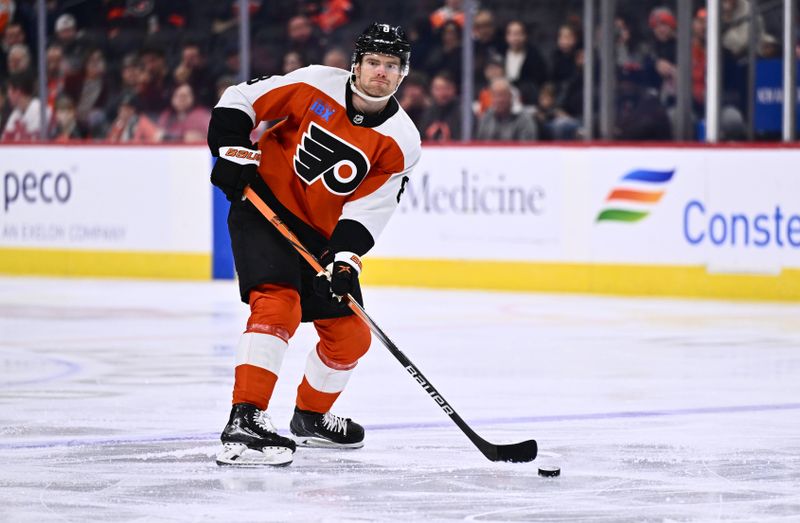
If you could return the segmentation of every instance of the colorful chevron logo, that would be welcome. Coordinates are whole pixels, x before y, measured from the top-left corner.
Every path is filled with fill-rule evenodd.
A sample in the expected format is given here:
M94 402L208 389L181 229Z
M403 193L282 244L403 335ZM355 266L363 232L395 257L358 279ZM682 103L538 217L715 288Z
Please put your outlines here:
M663 171L639 169L627 172L612 189L606 199L606 204L596 218L596 222L607 221L614 221L631 223L640 221L650 214L651 210L661 199L665 192L664 187L673 177L675 170Z

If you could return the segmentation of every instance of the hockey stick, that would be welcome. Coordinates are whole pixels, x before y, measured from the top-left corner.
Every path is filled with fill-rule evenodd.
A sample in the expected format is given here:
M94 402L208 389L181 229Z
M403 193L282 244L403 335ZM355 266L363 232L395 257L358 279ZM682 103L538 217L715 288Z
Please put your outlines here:
M395 345L366 312L351 296L347 294L348 305L356 315L362 319L383 344L439 406L445 412L479 450L491 461L520 462L530 462L536 458L538 450L537 442L533 439L514 444L499 445L488 442L475 433L400 349ZM306 249L297 237L266 203L248 186L244 192L244 196L249 199L271 224L281 233L317 273L323 271L322 266L314 255Z

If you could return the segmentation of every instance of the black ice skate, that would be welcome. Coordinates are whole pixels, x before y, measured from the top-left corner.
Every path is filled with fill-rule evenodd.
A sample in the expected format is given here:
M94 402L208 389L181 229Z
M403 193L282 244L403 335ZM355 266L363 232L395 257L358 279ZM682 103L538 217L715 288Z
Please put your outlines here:
M364 447L364 428L348 418L342 418L328 412L324 414L302 410L296 407L293 417L290 423L290 431L295 436L295 440L299 446L330 448L347 448L352 449Z
M243 403L233 405L228 423L221 434L223 449L217 456L216 461L218 465L255 466L267 465L278 466L285 466L291 464L296 446L294 440L278 435L266 412L259 410L255 405Z

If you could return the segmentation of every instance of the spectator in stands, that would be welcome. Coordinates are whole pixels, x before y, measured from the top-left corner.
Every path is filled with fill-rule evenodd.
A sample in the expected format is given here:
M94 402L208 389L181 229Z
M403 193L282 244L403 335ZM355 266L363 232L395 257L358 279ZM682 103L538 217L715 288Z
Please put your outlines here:
M226 42L223 47L220 57L216 60L211 74L215 83L222 77L232 77L238 79L240 67L240 56L238 42ZM283 60L281 55L280 59Z
M38 140L40 136L40 130L41 104L39 99L34 96L34 78L31 72L23 72L10 75L7 88L8 99L12 110L9 116L2 134L2 141L25 141ZM50 115L48 110L47 121Z
M185 83L190 84L194 93L198 104L205 106L211 106L215 101L212 97L211 87L212 85L209 81L209 72L206 62L205 55L201 52L200 45L194 41L185 41L181 48L181 52L180 61L173 71L173 81L174 85L179 85Z
M7 24L0 46L0 78L6 77L8 74L7 65L8 57L8 53L13 46L19 44L26 45L26 36L22 24L15 22Z
M250 49L251 77L259 77L263 75L269 75L278 73L281 68L281 62L282 56L279 55L282 45L278 45L271 43L265 32L263 31L259 33L258 40L253 39ZM216 103L216 100L210 100L210 104Z
M409 26L407 34L411 47L411 56L416 56L414 69L418 71L424 71L425 58L429 55L432 49L437 45L437 41L427 17L417 16Z
M435 30L439 30L446 23L452 21L459 25L458 26L463 27L465 15L463 9L463 0L445 0L445 5L435 10L429 17L431 27Z
M282 74L287 74L293 71L301 68L308 64L303 63L303 59L300 52L295 51L289 51L283 56Z
M62 46L66 69L65 74L69 75L77 72L81 69L86 51L87 53L86 45L81 37L79 37L76 20L72 14L64 13L56 19L55 26L54 41L58 43Z
M768 59L781 57L782 51L781 43L772 35L764 32L759 44L757 53L759 57ZM800 48L799 45L796 49L796 57L800 58L797 52Z
M55 106L54 117L49 130L49 138L54 141L59 142L65 142L73 140L79 140L87 138L88 134L83 126L80 125L77 119L77 115L75 105L72 99L66 95L60 95L55 102Z
M540 88L537 102L533 116L537 124L538 138L542 140L554 140L553 126L557 116L556 109L556 88L554 84L550 82L546 82Z
M551 60L551 66L550 81L560 87L568 82L576 73L576 54L580 46L579 36L575 27L570 24L562 24L559 28L557 36L556 48L554 49Z
M106 64L103 50L95 49L88 54L82 74L72 75L65 78L64 91L71 99L76 101L77 118L81 126L87 129L92 137L104 135L107 122L105 110L111 91L106 73Z
M672 128L670 119L665 108L660 101L656 90L636 83L627 81L621 83L618 88L619 108L614 135L615 139L633 141L664 141L672 139Z
M674 106L677 87L677 68L676 64L677 46L675 33L677 26L676 20L671 10L665 7L659 7L652 10L648 22L652 32L651 53L647 61L646 67L648 71L647 75L649 79L648 84L656 89L662 102L668 107Z
M75 18L72 14L64 13L57 18L54 25L54 37L62 47L69 52L72 52L72 46L76 45L78 38L77 23Z
M751 22L751 13L753 8L750 0L721 0L721 14L722 32L721 36L722 46L733 54L737 58L744 57L747 53L751 31L755 30L755 40L758 46L761 42L765 34L763 17L759 14L755 19L755 29Z
M498 29L494 13L490 10L485 8L478 11L475 15L473 23L473 36L475 44L475 50L477 54L482 49L487 49L490 57L502 55L507 45L504 36Z
M204 142L206 138L210 116L210 111L205 107L200 107L195 105L192 89L189 84L182 84L175 88L171 101L171 108L163 112L158 121L158 125L163 132L163 140L170 142Z
M25 32L21 23L17 22L10 22L7 26L2 39L2 48L5 53L14 45L27 43L27 40Z
M141 1L133 2L133 6L127 8L128 12L139 10L138 16L147 20L147 41L167 47L171 47L181 39L193 13L200 10L199 3L188 0L171 0L169 1L151 1L145 2Z
M692 26L692 42L691 46L692 68L691 72L692 78L692 88L693 106L697 117L702 118L702 114L705 110L706 74L707 59L706 48L707 12L705 8L700 8L696 13L693 19Z
M646 45L642 42L637 25L632 23L630 18L625 14L615 17L615 29L616 37L615 52L617 64L617 75L618 81L624 81L628 80L640 83L644 81L643 73L648 52Z
M51 110L54 109L57 96L62 92L65 80L63 62L63 49L61 45L57 43L51 43L47 48L45 61L47 84L47 103Z
M533 104L537 98L538 87L547 80L547 67L540 53L536 47L529 43L527 30L524 24L518 20L513 20L506 25L506 42L508 46L504 58L506 77L514 85L518 88L524 104Z
M506 78L497 78L490 84L491 96L491 107L479 118L476 135L476 140L524 141L535 140L537 136L537 129L535 121L529 112L524 111L518 99L519 95L515 93L515 89Z
M418 130L421 129L423 115L430 105L430 99L428 95L428 85L425 77L422 73L412 71L404 80L401 87L399 99L399 104L408 115L414 123Z
M112 93L109 97L105 108L106 112L107 120L112 121L116 113L122 100L129 97L136 95L139 84L139 78L142 70L136 54L131 53L123 57L119 73L119 78L115 79L113 83L115 86Z
M152 143L161 141L162 132L152 120L140 112L138 99L134 96L129 95L121 101L116 117L110 126L106 140L110 142L119 143Z
M546 82L539 90L539 98L536 104L536 110L533 117L539 125L539 138L543 140L573 140L577 137L581 127L580 117L583 111L583 83L583 73L578 73L573 79L577 81L566 85L562 90L557 89L554 83ZM583 56L583 50L579 50L579 55Z
M335 33L337 33L349 24L352 18L356 13L356 4L351 0L306 0L304 13L328 39Z
M215 92L217 96L217 100L219 100L226 89L231 86L238 84L237 77L229 75L225 75L218 78L215 83Z
M348 70L350 69L350 59L347 53L339 47L333 47L326 52L323 59L323 65Z
M221 1L217 0L214 5L212 15L211 32L217 42L228 42L235 41L237 36L239 17L238 11L239 9L239 0L225 0Z
M486 64L483 71L484 79L482 83L484 86L478 93L477 101L474 111L477 116L484 114L488 110L491 105L491 92L490 85L496 78L505 78L505 71L504 64L501 58L497 57Z
M2 35L6 28L8 24L13 17L15 9L15 5L13 0L0 0L0 35Z
M31 54L26 44L14 44L9 50L7 57L7 68L8 74L18 74L26 72L34 73L33 72L31 61Z
M460 102L455 81L449 73L441 72L434 77L431 84L431 94L432 102L423 115L420 130L423 140L432 141L445 141L462 139Z
M554 117L548 129L554 140L572 140L576 138L581 126L581 120L583 116L583 86L584 82L583 71L585 51L579 48L574 54L575 64L573 75L556 87L556 95Z
M705 116L706 72L706 64L707 58L706 49L707 13L702 7L697 11L693 20L691 53L692 59L692 101L693 115L696 120L703 120ZM735 85L723 85L722 101L721 99L719 138L723 140L746 140L747 133L743 113L736 105L737 97L737 90ZM724 49L722 55L723 69L729 71L736 68L736 59L729 50Z
M5 128L5 125L9 117L12 110L8 102L7 91L7 87L5 81L2 79L0 79L0 139L2 136L2 132Z
M157 46L148 46L141 50L139 57L142 67L139 77L139 87L137 93L139 107L142 112L153 118L169 107L172 90L172 84L167 65L165 51Z
M552 84L547 93L540 93L537 98L537 120L540 124L539 129L540 136L546 139L565 140L570 140L574 139L580 123L574 115L581 107L568 107L573 102L572 97L578 94L574 90L583 88L583 53L580 32L574 24L569 22L563 24L559 27L551 62L550 80ZM544 111L540 115L538 111Z
M299 15L289 19L286 26L287 41L283 52L283 56L292 51L298 52L301 57L302 62L306 64L316 64L320 63L324 52L323 48L318 38L314 32L314 27L311 21L307 16Z
M258 10L251 19L251 26L254 31L253 42L268 50L275 57L274 61L275 67L267 72L277 72L280 54L286 39L286 21L291 17L297 14L302 14L302 8L300 3L294 0L268 0L261 2ZM233 0L235 4L240 0Z
M476 13L473 24L474 70L475 85L478 90L489 85L484 80L484 71L486 64L493 61L500 60L504 53L506 46L504 38L498 32L493 13L487 9L482 9Z
M139 52L151 29L149 11L152 11L153 2L140 2L128 9L118 1L108 2L103 1L98 11L93 27L101 26L105 27L104 49L108 54L110 60L117 61L130 54L135 54Z
M548 89L537 97L536 120L540 123L539 130L542 139L565 140L574 140L580 127L580 121L583 111L583 62L584 52L578 27L579 21L569 20L561 25L558 30L556 44L551 61L550 84L546 84Z
M462 61L462 31L460 26L454 21L448 21L443 24L439 30L440 41L439 45L433 47L430 52L423 68L426 73L431 77L441 72L446 71L457 81L461 81Z

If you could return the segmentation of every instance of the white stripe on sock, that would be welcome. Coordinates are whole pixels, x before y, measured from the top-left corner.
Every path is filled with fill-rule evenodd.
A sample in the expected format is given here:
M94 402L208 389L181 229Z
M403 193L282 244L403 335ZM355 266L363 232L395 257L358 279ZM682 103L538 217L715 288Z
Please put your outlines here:
M278 337L266 334L247 332L242 335L237 346L236 357L236 365L247 364L253 365L267 370L277 375L279 372L289 343L287 343Z
M343 391L354 369L342 370L333 369L324 364L320 358L315 347L311 350L308 356L305 372L305 377L311 387L318 391L328 393L335 393Z

